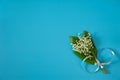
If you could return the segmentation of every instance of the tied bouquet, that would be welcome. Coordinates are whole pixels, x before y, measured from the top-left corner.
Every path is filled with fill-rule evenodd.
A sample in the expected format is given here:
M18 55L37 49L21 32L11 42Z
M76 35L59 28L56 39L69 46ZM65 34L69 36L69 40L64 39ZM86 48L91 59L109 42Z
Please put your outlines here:
M85 58L89 56L91 57L87 59L86 58L85 62L92 65L98 65L102 71L103 73L108 74L108 73L98 60L97 57L98 53L97 48L96 48L91 35L88 31L84 31L82 36L81 37L79 33L77 37L75 36L70 36L71 46L72 44L72 49L76 55L82 59L84 61Z

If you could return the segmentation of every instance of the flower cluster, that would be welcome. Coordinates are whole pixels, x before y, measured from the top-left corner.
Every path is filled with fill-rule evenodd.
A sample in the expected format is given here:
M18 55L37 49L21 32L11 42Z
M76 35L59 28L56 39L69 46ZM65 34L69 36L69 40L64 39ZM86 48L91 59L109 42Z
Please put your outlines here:
M71 43L73 44L71 44L74 51L76 51L80 53L81 54L83 54L87 56L91 53L91 50L89 49L94 48L92 40L90 33L88 33L88 36L85 36L81 37L79 33L78 36L78 41L77 39L75 44Z

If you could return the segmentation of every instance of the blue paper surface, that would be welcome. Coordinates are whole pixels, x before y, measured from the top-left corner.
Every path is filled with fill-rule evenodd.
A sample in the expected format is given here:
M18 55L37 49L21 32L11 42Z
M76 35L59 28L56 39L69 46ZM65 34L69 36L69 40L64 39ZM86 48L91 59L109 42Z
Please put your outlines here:
M120 74L119 76L120 71L119 66L120 68L120 62L119 60L120 54L120 2L119 0L0 0L0 80L120 80ZM85 30L96 34L94 39L95 39L96 46L98 50L106 47L111 48L115 51L117 55L116 59L113 64L106 66L106 68L111 74L105 75L100 71L94 74L90 74L81 69L81 60L77 56L73 54L70 43L69 36L73 35L76 36L78 32L82 32Z

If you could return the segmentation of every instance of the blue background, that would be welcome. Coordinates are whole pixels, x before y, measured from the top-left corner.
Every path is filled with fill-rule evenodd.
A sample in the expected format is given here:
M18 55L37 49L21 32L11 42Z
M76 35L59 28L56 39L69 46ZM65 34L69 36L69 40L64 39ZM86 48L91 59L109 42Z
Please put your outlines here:
M74 55L71 49L70 43L69 36L73 35L77 35L77 33L82 31L87 30L92 33L96 34L95 42L98 49L106 47L109 47L115 50L119 59L120 51L120 35L119 37L120 31L120 0L0 0L0 80L120 80L120 75L119 77L120 69L120 63L117 59L114 64L112 64L107 68L111 74L105 75L100 71L94 74L90 74L82 70L80 65L81 61L76 55Z

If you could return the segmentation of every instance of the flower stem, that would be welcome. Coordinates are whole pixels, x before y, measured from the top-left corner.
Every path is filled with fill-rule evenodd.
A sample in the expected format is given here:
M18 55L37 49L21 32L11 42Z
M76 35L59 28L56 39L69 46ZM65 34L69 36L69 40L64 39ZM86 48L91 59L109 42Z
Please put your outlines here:
M108 72L105 68L101 68L102 72L105 74L110 74Z

